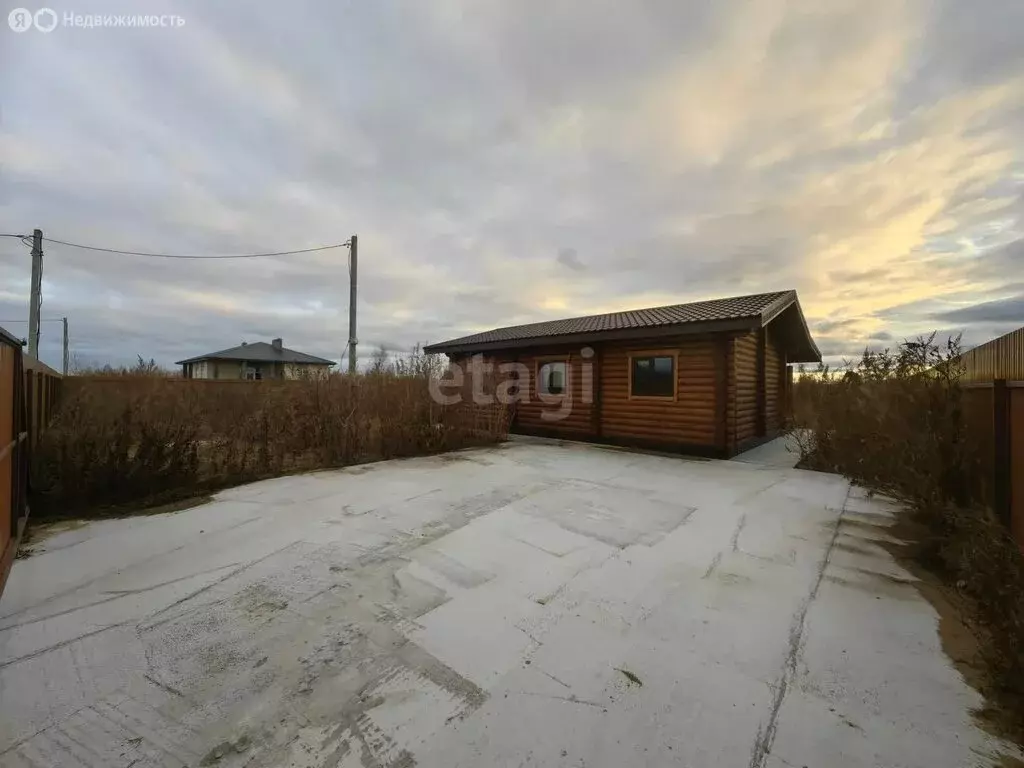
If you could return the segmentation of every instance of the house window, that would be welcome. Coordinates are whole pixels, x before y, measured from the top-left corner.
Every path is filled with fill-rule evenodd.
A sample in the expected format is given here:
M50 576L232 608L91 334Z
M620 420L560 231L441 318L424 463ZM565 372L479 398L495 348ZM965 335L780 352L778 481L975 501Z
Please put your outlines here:
M544 363L539 366L537 378L538 382L538 393L546 395L560 395L565 393L567 388L567 365L565 361L553 361Z
M676 391L675 384L676 378L675 374L676 360L674 355L646 355L630 357L630 397L643 397L674 398Z

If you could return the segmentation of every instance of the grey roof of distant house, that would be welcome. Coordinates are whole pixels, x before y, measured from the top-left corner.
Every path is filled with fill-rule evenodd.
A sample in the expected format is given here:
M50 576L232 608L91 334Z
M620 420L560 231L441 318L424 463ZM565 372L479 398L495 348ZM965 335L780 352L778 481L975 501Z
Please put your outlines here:
M499 328L426 346L425 352L468 352L590 340L640 338L647 334L716 332L764 325L794 305L806 338L806 356L818 360L820 354L810 337L799 304L795 290L782 291L594 315Z
M175 365L197 362L205 360L231 360L255 362L273 362L305 364L332 365L336 362L286 348L276 349L268 342L255 342L178 361Z

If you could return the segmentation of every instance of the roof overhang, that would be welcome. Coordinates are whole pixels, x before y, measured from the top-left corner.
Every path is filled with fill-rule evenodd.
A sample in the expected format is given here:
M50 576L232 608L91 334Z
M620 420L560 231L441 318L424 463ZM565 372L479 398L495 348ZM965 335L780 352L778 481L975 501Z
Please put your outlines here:
M795 292L791 291L763 310L759 316L671 324L572 334L550 335L472 343L446 342L424 346L424 352L432 354L463 355L499 351L620 341L624 342L671 337L745 333L771 324L784 343L787 363L820 362L821 354L812 338Z
M425 353L444 353L450 355L470 354L509 349L518 349L615 341L636 341L668 337L742 332L755 329L761 325L757 317L697 322L692 322L594 332L543 336L509 340L467 344L451 343L440 343L424 347Z
M173 364L178 365L207 361L215 361L228 360L228 358L219 358L215 356L200 356L177 361ZM237 359L235 362L239 362Z
M768 308L762 317L762 325L772 324L773 329L781 336L785 344L786 359L787 363L816 363L821 361L821 354L811 335L798 300L794 294L790 300Z

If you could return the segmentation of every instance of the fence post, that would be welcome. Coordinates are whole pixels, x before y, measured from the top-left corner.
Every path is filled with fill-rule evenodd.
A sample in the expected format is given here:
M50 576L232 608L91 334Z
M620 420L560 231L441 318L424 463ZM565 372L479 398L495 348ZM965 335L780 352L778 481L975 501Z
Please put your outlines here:
M33 429L34 417L34 408L33 375L30 369L23 369L22 373L22 377L24 396L23 404L24 424L24 429L28 433L26 441L26 451L31 450L31 446L34 440L34 433Z
M1011 474L1009 392L1006 379L998 379L993 382L993 425L994 445L993 452L994 460L993 501L995 514L1009 529L1011 525Z
M35 372L34 379L36 391L36 401L37 405L36 412L35 438L37 443L45 425L45 412L47 408L47 404L44 378L42 372Z

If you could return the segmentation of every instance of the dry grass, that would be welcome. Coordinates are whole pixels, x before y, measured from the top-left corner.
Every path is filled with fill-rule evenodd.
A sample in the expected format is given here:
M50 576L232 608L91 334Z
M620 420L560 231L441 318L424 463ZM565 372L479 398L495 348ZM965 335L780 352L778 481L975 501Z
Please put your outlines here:
M73 377L67 379L58 412L33 454L33 516L60 516L107 513L111 507L151 505L265 477L406 456L423 455L502 440L507 432L509 414L502 406L440 405L429 396L428 381L437 372L434 363L404 363L369 375L337 375L293 381L200 381L141 376Z
M935 344L934 336L878 353L866 352L860 361L834 371L824 367L796 382L794 394L794 424L805 467L841 473L863 486L905 500L908 518L924 531L913 556L965 598L982 630L981 647L988 673L986 691L1013 720L1011 730L1019 737L1024 731L1019 702L1024 701L1024 645L1019 642L1024 624L1024 559L1006 527L991 514L991 399L986 390L968 390L960 385L959 339L950 338L945 345Z

